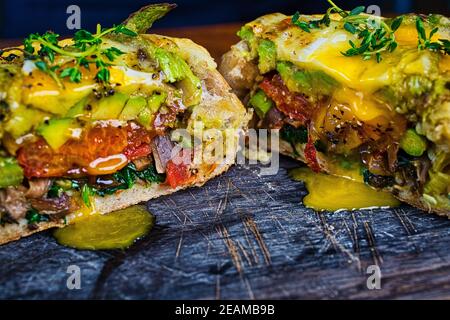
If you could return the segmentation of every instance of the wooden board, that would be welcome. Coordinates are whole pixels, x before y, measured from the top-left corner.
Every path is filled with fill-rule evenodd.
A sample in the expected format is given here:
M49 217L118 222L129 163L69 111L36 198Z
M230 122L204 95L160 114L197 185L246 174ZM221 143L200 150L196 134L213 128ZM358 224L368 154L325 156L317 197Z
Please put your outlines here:
M184 191L168 197L149 202L148 207L157 217L157 226L148 237L126 251L113 251L101 252L79 251L59 246L48 232L0 247L0 298L27 298L70 299L74 298L127 299L212 299L359 298L363 299L384 298L448 298L450 290L450 252L447 247L450 240L450 221L423 213L407 206L392 210L378 210L319 214L302 206L300 200L306 192L301 183L291 181L287 176L287 169L298 165L291 160L282 159L280 173L276 176L260 176L258 167L234 167L226 174L200 188ZM366 269L371 265L378 265L382 271L381 290L368 290ZM72 264L81 268L81 290L68 290L66 284L68 276L67 269Z
M288 179L287 170L299 165L288 159L282 159L280 173L275 176L260 176L258 167L234 167L226 174L210 182L204 187L180 192L174 195L149 202L148 207L157 217L157 225L148 237L126 251L79 251L59 246L48 232L0 247L0 299L86 299L90 298L111 299L242 299L353 298L366 299L389 298L450 298L450 252L447 247L450 240L450 221L427 214L407 206L392 210L378 210L319 214L303 207L300 200L307 193L302 184ZM190 37L209 48L216 59L236 40L234 33L238 25L221 26L160 31L165 34ZM372 265L378 265L382 271L381 290L369 290L366 284L368 276L367 268ZM67 269L72 264L81 268L81 290L69 290L66 285L68 276Z

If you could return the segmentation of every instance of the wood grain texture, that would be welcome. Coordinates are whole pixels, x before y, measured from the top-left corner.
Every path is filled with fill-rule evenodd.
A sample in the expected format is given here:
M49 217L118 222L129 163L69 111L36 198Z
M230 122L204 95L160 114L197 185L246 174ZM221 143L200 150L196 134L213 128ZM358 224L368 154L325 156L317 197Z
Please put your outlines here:
M282 159L280 173L276 176L260 176L258 167L234 167L226 174L210 182L204 187L189 190L149 202L148 207L157 217L157 225L150 235L126 251L79 251L59 246L48 232L0 247L0 298L97 299L351 299L450 298L450 253L446 245L450 239L450 221L429 215L407 206L392 210L377 210L320 214L303 207L300 201L306 192L302 184L288 179L287 170L298 165L289 159ZM75 264L82 269L82 289L71 291L66 288L67 266ZM366 268L376 263L382 271L381 290L368 290Z
M202 188L192 189L149 202L147 207L157 216L157 225L150 235L126 251L80 251L59 246L48 232L0 247L0 299L86 299L90 298L109 299L346 299L450 298L450 221L424 213L408 206L392 210L378 210L319 214L304 207L299 200L307 193L302 184L288 179L287 169L299 166L296 162L283 157L279 174L275 176L260 176L258 167L234 167L226 174L208 183ZM234 41L237 24L228 26L156 31L168 35L189 37L208 48L217 60ZM82 290L68 290L66 285L68 265L80 266L82 274ZM366 268L375 264L380 267L382 273L381 290L368 290Z

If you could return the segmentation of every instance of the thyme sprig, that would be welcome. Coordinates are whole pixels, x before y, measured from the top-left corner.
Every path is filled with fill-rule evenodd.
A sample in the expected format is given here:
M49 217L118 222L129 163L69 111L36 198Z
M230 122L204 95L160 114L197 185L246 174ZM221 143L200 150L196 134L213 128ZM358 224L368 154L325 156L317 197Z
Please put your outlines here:
M440 30L436 27L430 31L429 36L427 36L426 30L423 21L421 17L416 17L416 27L418 34L418 47L421 51L427 49L432 51L441 52L450 55L450 40L446 39L440 39L437 41L432 40L434 35Z
M361 55L364 60L369 60L374 56L378 62L382 62L382 58L381 54L384 52L394 52L398 45L395 38L395 33L404 21L402 16L393 19L389 25L379 17L373 18L369 18L366 16L358 15L354 16L350 15L344 19L344 28L349 32L356 35L361 41L359 45L355 44L352 40L349 41L351 48L344 52L341 53L346 56L356 56Z
M377 62L381 62L383 52L392 52L396 49L398 45L395 39L395 32L401 25L403 21L403 17L401 16L395 19L389 24L381 17L371 16L363 14L366 8L363 6L359 6L348 12L340 8L332 0L327 0L331 6L321 20L314 20L307 22L299 20L300 16L298 12L292 17L292 22L306 32L311 32L311 29L316 29L322 26L330 26L331 22L330 14L337 13L342 17L341 21L345 30L356 35L361 41L358 45L353 41L349 40L350 48L341 54L348 57L355 56L362 56L364 60L368 60L375 56Z
M110 79L110 73L108 68L117 57L125 53L114 47L104 49L101 45L105 36L109 34L121 34L132 37L138 36L136 33L122 25L115 26L104 30L99 24L95 34L85 30L80 30L76 32L73 38L73 44L62 47L60 44L60 36L52 32L47 32L42 35L35 33L28 36L24 41L24 49L27 59L35 60L35 64L38 69L49 74L54 80L61 84L60 79L67 78L72 82L79 83L82 78L82 68L89 70L91 65L95 65L97 72L95 77L99 82L108 83ZM55 57L58 55L64 58L61 63L56 63Z

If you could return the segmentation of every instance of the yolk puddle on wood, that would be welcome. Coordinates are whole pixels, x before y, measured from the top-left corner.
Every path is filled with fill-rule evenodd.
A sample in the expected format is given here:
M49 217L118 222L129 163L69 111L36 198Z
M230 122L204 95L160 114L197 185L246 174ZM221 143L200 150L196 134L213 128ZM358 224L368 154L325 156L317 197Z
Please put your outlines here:
M125 249L129 247L138 239L143 237L149 233L155 222L155 217L148 212L144 206L135 206L104 215L98 214L88 215L82 218L77 219L73 224L61 229L57 229L54 233L56 240L62 245L74 248L85 250Z
M339 177L320 173L315 173L307 168L299 168L291 171L290 174L295 181L304 181L309 194L302 200L306 207L319 211L330 211L347 210L368 209L386 207L398 207L400 203L394 196L386 192L376 190L362 183Z

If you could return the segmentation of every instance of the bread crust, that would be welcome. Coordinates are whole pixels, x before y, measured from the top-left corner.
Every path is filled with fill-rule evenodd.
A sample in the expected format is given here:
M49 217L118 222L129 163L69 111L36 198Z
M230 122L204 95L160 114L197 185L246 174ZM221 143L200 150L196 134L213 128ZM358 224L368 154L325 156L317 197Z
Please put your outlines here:
M232 92L231 88L221 75L216 69L217 65L206 49L196 44L192 40L161 36L153 35L142 35L142 37L152 41L164 47L176 44L179 54L190 66L194 74L202 80L204 95L203 93L201 103L194 108L210 108L212 112L221 108L220 104L225 102L230 105L237 120L239 129L246 130L249 119L248 113L238 98ZM94 196L92 200L98 213L105 214L162 196L168 195L183 189L202 186L211 179L227 171L233 163L225 162L212 168L199 167L195 180L188 184L174 189L165 184L137 184L130 189L117 192L116 194L104 197ZM62 220L43 222L31 229L25 218L16 223L10 223L0 226L0 245L52 228L64 227L67 223ZM236 155L238 146L233 151ZM71 223L70 218L67 224Z

